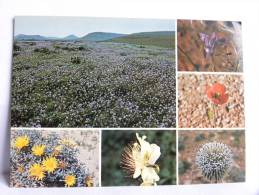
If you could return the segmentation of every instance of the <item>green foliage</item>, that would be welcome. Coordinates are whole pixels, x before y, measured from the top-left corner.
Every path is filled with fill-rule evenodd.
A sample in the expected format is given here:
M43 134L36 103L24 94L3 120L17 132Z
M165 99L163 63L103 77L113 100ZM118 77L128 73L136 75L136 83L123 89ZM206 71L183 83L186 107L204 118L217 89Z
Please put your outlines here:
M13 48L14 51L20 51L21 49L20 45L19 47L16 43L14 43Z
M238 131L233 131L232 135L234 136L234 142L235 146L239 146L241 141L242 133L244 132L240 131L236 130Z
M164 35L152 36L146 35L132 34L132 35L120 37L110 40L109 41L121 43L127 43L139 45L140 48L145 48L145 46L154 46L173 49L175 44L174 43L175 37L172 33L172 35Z
M179 161L178 170L179 168L179 174L181 175L185 173L191 166L191 164L187 161Z
M126 52L122 52L121 51L120 56L127 56L127 53Z
M184 140L185 142L185 137L181 136L179 136L178 139L178 150L180 151L185 149L185 143Z
M155 143L160 147L161 151L161 155L157 162L160 168L160 172L158 174L160 178L158 185L169 185L176 184L176 146L175 131L165 131L167 130L159 131L152 130L148 131L139 131L117 130L104 130L102 133L102 186L116 186L135 185L139 185L141 182L138 180L130 178L127 175L120 166L121 156L123 150L127 145L136 141L136 137L135 133L138 132L141 136L146 134L148 143Z
M232 181L235 182L244 182L245 180L245 171L235 167L233 167L230 172L229 175L230 176L231 176Z
M42 48L36 48L35 47L34 52L46 54L50 54L51 52L48 48L44 47Z
M195 140L197 142L201 141L205 139L205 135L202 133L200 133L196 135Z
M81 46L79 46L78 49L80 51L86 50L85 47Z

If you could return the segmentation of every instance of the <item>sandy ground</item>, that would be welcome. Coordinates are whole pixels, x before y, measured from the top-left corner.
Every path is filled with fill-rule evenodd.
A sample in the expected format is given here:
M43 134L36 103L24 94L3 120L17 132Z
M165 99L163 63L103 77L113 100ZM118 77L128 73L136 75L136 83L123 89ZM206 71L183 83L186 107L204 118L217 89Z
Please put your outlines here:
M79 152L78 159L79 157L80 161L86 165L94 181L94 186L99 186L99 144L100 138L99 131L97 130L74 130L72 131L67 130L59 132L58 132L62 137L71 139L73 140L78 144Z
M245 126L244 105L244 88L243 77L239 75L204 75L184 74L180 74L178 78L178 84L179 100L178 98L179 113L178 124L180 128L213 128L217 127L224 128L242 128ZM226 92L229 96L227 103L219 105L214 106L216 111L211 119L208 115L209 111L213 110L213 103L209 99L206 94L206 86L213 84L217 82L223 84L226 88Z
M201 146L206 143L215 141L223 143L229 146L230 149L232 150L234 162L228 174L223 178L222 183L235 182L245 182L245 130L229 130L225 131L213 130L204 130L200 131L180 130L179 133L179 169L179 184L188 184L211 183L203 177L200 171L195 163L196 153Z

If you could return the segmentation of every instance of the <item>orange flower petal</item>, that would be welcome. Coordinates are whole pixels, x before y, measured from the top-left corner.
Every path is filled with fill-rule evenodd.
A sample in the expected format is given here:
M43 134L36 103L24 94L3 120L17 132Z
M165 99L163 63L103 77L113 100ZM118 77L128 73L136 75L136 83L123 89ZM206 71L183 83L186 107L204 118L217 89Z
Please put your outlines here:
M216 83L210 87L207 86L206 88L206 92L207 96L213 103L217 105L221 105L227 102L228 100L228 94L226 94L226 90L225 86L219 83Z

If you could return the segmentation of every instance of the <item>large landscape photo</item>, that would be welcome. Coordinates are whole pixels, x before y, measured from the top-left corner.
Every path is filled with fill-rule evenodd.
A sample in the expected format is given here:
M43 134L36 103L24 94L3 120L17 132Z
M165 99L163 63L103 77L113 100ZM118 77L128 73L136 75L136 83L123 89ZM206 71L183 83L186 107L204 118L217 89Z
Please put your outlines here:
M129 19L93 18L49 17L16 17L15 22L15 31L13 57L11 120L11 127L139 127L176 127L175 55L175 20Z

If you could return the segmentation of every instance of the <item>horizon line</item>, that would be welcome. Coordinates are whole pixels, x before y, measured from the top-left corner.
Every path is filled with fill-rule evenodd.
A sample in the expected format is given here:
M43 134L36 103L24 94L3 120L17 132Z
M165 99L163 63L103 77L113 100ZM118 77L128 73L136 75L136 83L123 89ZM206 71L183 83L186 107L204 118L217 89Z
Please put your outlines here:
M48 38L64 38L72 35L77 37L80 38L81 38L87 35L94 33L112 33L116 34L129 35L141 33L154 32L175 32L175 30L163 30L159 31L160 30L156 31L142 31L131 33L122 33L118 32L102 31L94 31L86 34L82 36L79 36L75 34L68 34L65 36L57 36L53 35L49 36L40 34L30 34L20 33L13 36L15 37L19 35L35 36L40 36Z

